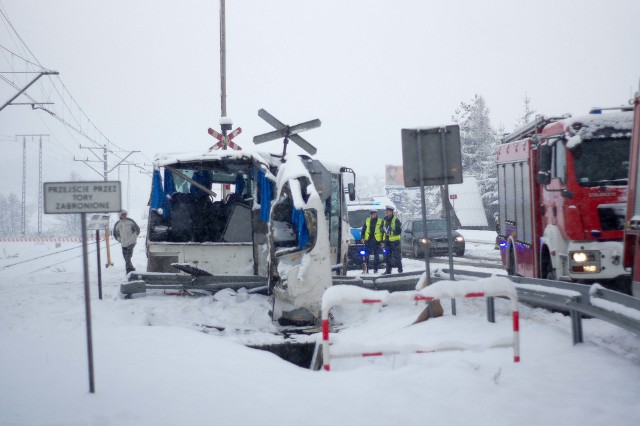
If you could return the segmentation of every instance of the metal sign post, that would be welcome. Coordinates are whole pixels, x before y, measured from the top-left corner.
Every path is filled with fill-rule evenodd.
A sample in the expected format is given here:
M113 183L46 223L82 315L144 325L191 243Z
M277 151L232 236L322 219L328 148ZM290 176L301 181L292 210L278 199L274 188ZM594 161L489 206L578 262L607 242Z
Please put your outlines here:
M102 300L102 282L101 267L100 244L100 230L105 229L108 233L109 226L109 222L110 216L107 214L92 214L87 225L87 230L96 230L96 245L97 261L98 285L99 299ZM107 267L109 266L107 263Z
M441 127L412 129L401 129L404 179L405 187L420 187L421 196L424 234L427 241L425 259L426 271L429 275L429 246L424 189L424 185L444 185L443 203L447 225L449 257L450 280L454 279L452 251L452 243L451 216L449 206L449 200L448 185L463 182L462 172L461 147L459 126L455 125ZM455 316L455 299L452 299L452 311ZM431 278L427 275L427 281Z
M84 182L79 180L76 182L62 182L44 183L43 187L44 201L44 213L49 214L72 214L76 213L81 215L81 227L83 262L83 273L85 301L87 348L90 393L95 393L94 369L93 356L90 298L87 235L87 224L86 213L118 212L121 208L121 182L97 181Z
M426 218L426 207L424 177L424 168L422 158L422 148L421 133L417 131L417 144L419 165L420 183L421 204L422 212L422 224L424 236L426 243L424 253L425 269L426 275L425 286L430 285L430 266L429 259L430 243L428 235L428 230Z

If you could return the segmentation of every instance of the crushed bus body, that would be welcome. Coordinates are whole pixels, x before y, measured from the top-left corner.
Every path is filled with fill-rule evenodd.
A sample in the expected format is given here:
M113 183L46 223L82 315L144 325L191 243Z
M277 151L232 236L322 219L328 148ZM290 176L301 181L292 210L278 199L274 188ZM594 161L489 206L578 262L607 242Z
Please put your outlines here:
M349 232L347 220L346 193L354 194L354 185L347 185L345 177L355 173L350 169L321 162L306 156L287 155L285 162L279 156L251 151L219 150L193 154L160 155L156 157L151 192L146 246L148 259L147 272L131 272L122 283L120 291L126 298L150 291L183 295L212 294L224 288L246 288L252 291L264 291L274 296L273 319L288 324L313 323L318 319L321 294L331 282L332 273L344 273Z

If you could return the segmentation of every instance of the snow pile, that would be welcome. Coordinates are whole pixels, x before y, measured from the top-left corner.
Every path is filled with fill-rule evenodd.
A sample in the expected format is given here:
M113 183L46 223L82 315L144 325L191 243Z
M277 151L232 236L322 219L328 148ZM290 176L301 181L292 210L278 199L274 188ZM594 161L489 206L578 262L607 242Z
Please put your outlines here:
M513 363L511 348L486 348L511 335L511 307L507 300L496 298L496 324L486 321L486 305L482 299L458 299L456 316L452 316L444 300L445 316L412 325L426 304L356 305L334 307L335 321L344 328L331 336L337 352L344 345L367 345L383 347L445 347L448 343L465 344L469 350L416 355L402 355L363 359L336 359L330 372L314 372L296 367L267 352L252 350L238 343L276 342L268 315L269 299L265 296L229 291L202 298L147 296L126 300L119 298L119 286L124 270L118 245L111 249L115 266L102 271L104 300L97 300L95 253L89 254L96 394L88 393L87 360L81 258L69 251L0 270L0 425L171 425L222 424L226 425L339 424L523 424L634 425L638 423L637 396L640 392L640 338L594 318L583 320L585 344L572 345L570 317L542 310L520 306L521 363ZM3 265L57 251L54 244L0 243ZM137 270L145 270L144 244L137 244L133 260ZM437 408L419 414L413 407L426 405ZM78 244L64 243L60 251Z

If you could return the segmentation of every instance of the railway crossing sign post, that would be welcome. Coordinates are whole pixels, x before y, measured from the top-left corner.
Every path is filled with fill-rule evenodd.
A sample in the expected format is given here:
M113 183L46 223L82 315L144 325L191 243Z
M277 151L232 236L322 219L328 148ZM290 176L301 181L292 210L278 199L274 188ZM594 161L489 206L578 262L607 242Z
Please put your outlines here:
M451 236L452 238L451 220L448 185L462 183L462 169L460 132L458 124L428 128L401 129L401 132L405 187L420 187L422 207L422 217L424 236L427 240L427 245L425 251L425 260L427 279L430 275L429 264L429 245L424 190L424 186L442 185L444 189L442 204L444 205L447 226L450 278L453 282L454 277ZM455 299L452 299L452 312L455 316Z
M315 147L299 135L299 133L316 128L321 126L321 121L317 119L301 123L293 126L285 125L264 109L258 110L258 116L277 129L274 131L255 136L253 139L254 144L258 144L282 138L284 138L284 145L282 159L286 156L286 151L289 140L295 143L300 147L311 155L316 154L317 150Z
M99 299L102 300L102 277L101 273L100 238L100 230L105 230L105 240L107 235L109 232L109 223L110 215L106 214L92 214L89 219L87 226L87 230L96 230L96 243L97 265L98 285Z
M239 127L227 135L221 134L211 128L208 129L208 133L212 136L218 140L218 142L209 148L209 152L215 149L220 149L225 150L229 147L235 150L239 150L243 149L238 145L231 141L242 132L242 129Z
M49 182L43 184L44 210L45 214L81 214L81 221L85 306L87 343L90 393L95 393L94 369L93 360L90 298L89 279L88 269L87 226L86 213L103 213L118 212L121 208L121 183L117 181L77 181L75 182Z

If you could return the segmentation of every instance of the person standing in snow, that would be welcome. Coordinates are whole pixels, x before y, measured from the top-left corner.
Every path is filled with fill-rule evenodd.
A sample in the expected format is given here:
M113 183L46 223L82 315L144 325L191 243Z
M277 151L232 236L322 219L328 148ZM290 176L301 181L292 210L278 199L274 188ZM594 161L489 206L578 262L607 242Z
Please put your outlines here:
M383 219L377 217L377 210L371 209L369 218L367 218L361 230L362 242L365 245L366 255L363 261L363 271L368 273L369 267L369 254L373 254L374 262L373 260L374 273L378 272L379 257L380 251L380 245L383 237L382 226Z
M393 266L397 267L399 274L403 272L400 242L401 227L402 227L400 220L394 215L394 208L391 206L386 206L386 215L383 222L383 247L387 249L386 258L386 270L383 275L391 274L392 265Z
M120 212L120 219L115 224L113 230L113 237L121 244L123 255L126 265L126 273L136 270L135 269L131 261L134 248L136 244L140 229L136 222L132 219L127 217L127 211L123 209Z

